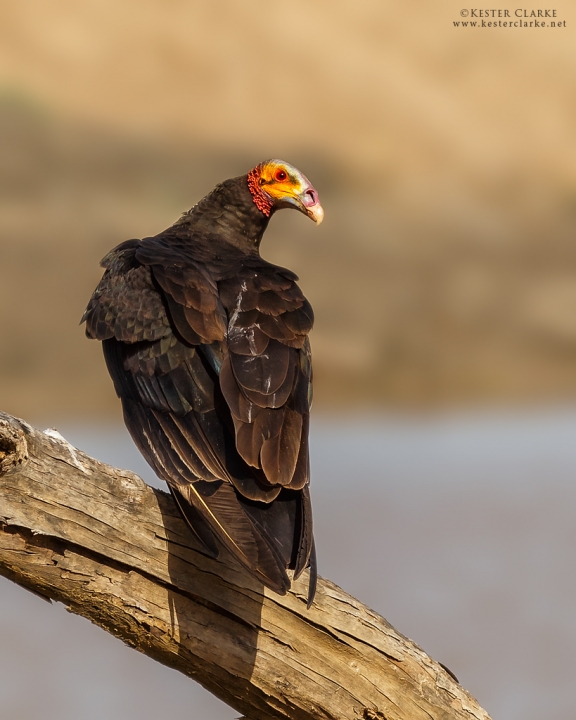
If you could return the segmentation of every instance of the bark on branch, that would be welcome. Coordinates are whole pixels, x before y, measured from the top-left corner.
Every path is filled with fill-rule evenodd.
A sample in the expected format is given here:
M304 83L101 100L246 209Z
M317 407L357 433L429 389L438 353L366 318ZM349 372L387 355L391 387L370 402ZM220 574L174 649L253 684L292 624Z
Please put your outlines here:
M59 601L147 655L194 678L215 695L252 720L287 718L298 720L490 720L487 714L441 667L382 618L330 582L321 579L312 609L306 610L306 577L296 583L288 595L281 598L252 580L229 555L215 562L199 553L170 496L148 486L135 474L104 465L71 446L55 432L43 432L0 412L0 573L34 592Z

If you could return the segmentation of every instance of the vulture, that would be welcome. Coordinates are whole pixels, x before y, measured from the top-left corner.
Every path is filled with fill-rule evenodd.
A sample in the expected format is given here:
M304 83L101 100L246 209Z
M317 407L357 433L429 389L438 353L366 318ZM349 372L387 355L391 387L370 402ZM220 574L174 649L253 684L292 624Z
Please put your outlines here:
M205 554L216 558L224 545L255 579L282 596L290 587L289 568L295 579L309 566L308 607L313 601L316 585L316 566L309 485L310 472L308 439L312 376L309 334L313 324L313 311L298 285L295 273L261 259L259 246L272 214L280 208L295 208L319 224L324 214L316 190L300 171L281 159L262 162L246 174L222 182L168 229L152 237L123 241L100 262L105 271L83 314L87 337L102 341L106 364L122 406L125 423L137 447L159 477L166 482L183 517Z

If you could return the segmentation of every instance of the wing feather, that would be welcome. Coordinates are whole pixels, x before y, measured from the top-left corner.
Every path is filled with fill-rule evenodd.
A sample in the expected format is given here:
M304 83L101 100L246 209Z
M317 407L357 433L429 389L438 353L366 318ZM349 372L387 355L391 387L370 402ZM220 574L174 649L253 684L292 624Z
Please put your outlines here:
M307 437L311 375L307 337L313 321L312 310L290 275L286 276L272 266L261 273L250 268L220 284L220 296L229 315L228 356L224 360L220 374L220 386L233 417L238 452L249 465L261 469L271 484L301 488L309 479Z

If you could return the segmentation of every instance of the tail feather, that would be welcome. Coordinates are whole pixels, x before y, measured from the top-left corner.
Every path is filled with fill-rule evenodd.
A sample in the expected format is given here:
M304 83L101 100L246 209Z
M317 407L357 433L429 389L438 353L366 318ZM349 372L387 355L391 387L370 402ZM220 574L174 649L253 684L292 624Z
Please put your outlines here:
M205 481L194 476L188 464L184 464L181 447L174 446L164 430L164 422L159 422L158 413L128 399L123 399L125 422L130 433L143 455L159 476L166 481L185 520L209 556L218 557L218 547L216 538L230 550L246 569L264 584L280 594L285 594L291 585L286 570L289 565L291 548L294 542L294 524L290 533L290 516L280 511L277 500L269 504L248 500L242 497L230 483L221 480Z
M180 493L171 485L168 486L179 510L186 523L193 534L200 542L209 556L215 559L219 557L219 549L214 534L200 512L192 505L183 499Z
M310 573L307 603L307 608L309 609L313 602L316 592L318 576L317 571L317 563L315 543L312 539L312 547L309 562Z

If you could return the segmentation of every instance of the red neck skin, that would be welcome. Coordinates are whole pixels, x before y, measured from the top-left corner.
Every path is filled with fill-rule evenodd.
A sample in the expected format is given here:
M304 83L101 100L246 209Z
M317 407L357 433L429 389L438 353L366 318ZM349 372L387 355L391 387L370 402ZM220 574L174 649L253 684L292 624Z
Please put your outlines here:
M271 212L273 205L273 201L262 189L259 183L260 175L260 167L258 166L248 173L248 186L255 205L266 217L270 217Z

